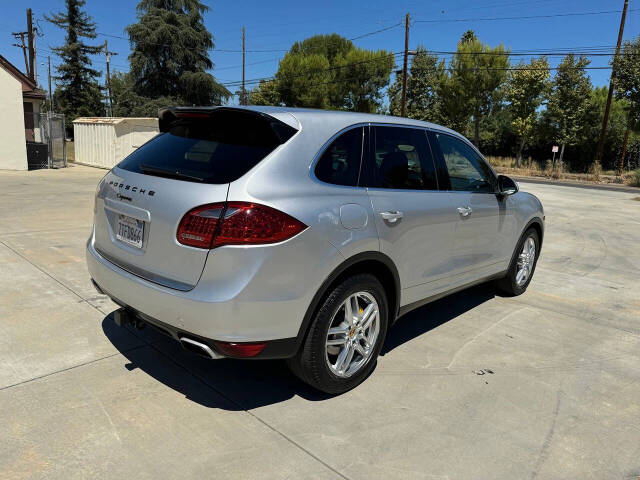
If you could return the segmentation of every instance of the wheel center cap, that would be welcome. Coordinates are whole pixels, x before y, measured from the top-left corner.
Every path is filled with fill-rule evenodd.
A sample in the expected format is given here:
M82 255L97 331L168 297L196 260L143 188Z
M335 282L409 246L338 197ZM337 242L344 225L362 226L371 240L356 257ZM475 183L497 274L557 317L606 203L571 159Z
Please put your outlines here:
M355 336L356 330L357 329L353 328L349 331L349 338L353 338Z

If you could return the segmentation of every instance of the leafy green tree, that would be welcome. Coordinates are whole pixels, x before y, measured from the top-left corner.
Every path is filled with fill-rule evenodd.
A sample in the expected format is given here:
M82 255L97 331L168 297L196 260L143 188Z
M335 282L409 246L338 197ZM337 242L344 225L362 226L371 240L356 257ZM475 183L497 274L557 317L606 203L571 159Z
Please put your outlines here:
M576 57L572 54L568 54L561 62L552 83L551 92L548 105L549 118L554 124L557 139L561 146L559 161L562 165L566 145L573 145L579 140L579 132L583 128L585 120L585 114L589 104L592 88L590 80L587 76L585 69L590 62L585 56Z
M578 141L572 150L576 153L568 159L572 170L581 171L587 171L596 155L608 93L608 87L597 87L591 91L578 137ZM627 112L629 105L625 99L619 99L614 97L612 101L610 111L603 151L602 164L603 169L615 169L615 161L621 152L627 121Z
M254 105L270 105L277 106L281 104L281 102L276 83L274 80L260 80L258 85L248 93L249 104Z
M467 123L470 115L473 122L473 136L475 146L479 145L480 137L480 126L482 119L488 116L501 101L502 95L501 87L505 81L510 63L507 51L502 44L493 48L479 40L472 30L468 30L462 37L458 44L456 53L450 63L450 76L443 84L443 108L445 116L451 125L459 128L461 122Z
M355 48L352 42L335 33L328 35L316 35L299 42L295 42L280 63L276 75L277 88L283 104L290 106L298 106L322 108L339 108L344 98L341 91L341 86L335 77L339 70L335 68L338 61L346 55L349 50Z
M339 91L342 96L342 103L337 107L351 111L374 113L381 110L384 93L384 88L388 86L394 63L394 57L388 52L381 50L373 51L355 47L348 51L344 57L339 58L336 64L337 71L335 80L339 87Z
M484 154L509 157L513 155L514 145L518 144L518 139L514 134L512 123L512 110L505 105L496 105L493 110L491 115L485 118L481 124L480 135L480 149Z
M419 46L412 58L407 80L406 113L408 117L426 121L441 122L441 108L440 87L446 75L445 65L444 61L439 61L437 55L429 54L423 46ZM388 90L390 114L398 116L401 114L402 77L398 74Z
M438 88L438 93L441 121L443 125L459 132L465 135L469 136L468 129L471 117L469 96L465 89L465 86L460 82L456 76L452 75L448 69L448 74L443 76Z
M167 97L159 97L155 99L150 99L139 95L134 91L132 78L130 73L116 72L111 75L111 85L113 104L113 115L119 117L154 117L158 114L158 109L177 102L175 98Z
M331 84L332 73L329 69L331 65L328 57L320 53L287 53L280 63L275 78L278 93L283 103L288 106L299 107L328 108L332 105L337 104L335 84Z
M367 112L375 112L381 108L383 100L383 90L388 84L394 61L393 55L385 51L371 51L355 47L352 42L336 34L318 35L295 43L280 62L277 73L273 79L263 81L249 93L250 103L349 110Z
M628 101L627 126L627 130L636 133L640 133L640 34L634 41L626 41L623 47L622 52L615 60L613 65L615 73L614 80L616 98ZM627 132L625 136L625 146L623 150L626 148L626 140L628 140L629 133ZM621 157L620 169L625 158Z
M542 103L548 91L550 74L548 60L544 57L532 59L528 65L521 63L512 71L508 79L505 92L512 114L512 128L519 141L515 167L519 167L522 159L522 153L525 146L530 139L536 122L536 113L538 108Z
M203 14L209 8L197 0L141 0L137 6L138 22L128 26L127 30L133 50L129 57L134 91L139 96L154 100L164 97L171 103L178 103L200 105L218 104L230 96L230 92L216 81L206 70L214 68L208 51L214 47L213 37L204 25Z
M85 44L84 39L96 39L95 24L90 16L84 12L85 0L66 0L66 10L44 17L47 21L66 31L65 44L52 50L61 58L62 62L57 69L55 100L56 106L66 115L66 123L70 128L68 133L72 134L72 120L82 116L99 116L104 114L101 89L98 83L99 72L91 67L92 63L90 56L99 53L103 47Z

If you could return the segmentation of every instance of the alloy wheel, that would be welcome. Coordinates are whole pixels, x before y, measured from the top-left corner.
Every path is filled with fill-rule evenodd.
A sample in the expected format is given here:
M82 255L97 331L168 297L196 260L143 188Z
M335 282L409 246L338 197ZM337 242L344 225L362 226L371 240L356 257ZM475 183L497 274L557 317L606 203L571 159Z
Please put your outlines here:
M349 296L336 311L327 334L325 351L325 355L327 364L334 375L345 378L353 375L365 365L371 356L378 338L380 326L379 307L374 297L369 292L357 292Z
M523 286L529 278L533 270L536 256L536 246L534 238L530 236L524 242L521 253L519 255L517 263L516 280L517 287Z

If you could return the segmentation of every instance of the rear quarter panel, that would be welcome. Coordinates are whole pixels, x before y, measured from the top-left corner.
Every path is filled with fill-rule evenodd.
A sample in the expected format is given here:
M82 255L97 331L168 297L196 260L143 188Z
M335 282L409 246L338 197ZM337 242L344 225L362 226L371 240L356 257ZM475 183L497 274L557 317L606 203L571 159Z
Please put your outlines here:
M230 185L228 200L256 201L276 208L305 223L313 234L332 244L345 259L364 251L379 251L379 242L370 201L365 188L348 187L326 184L312 177L310 169L312 163L318 153L337 131L319 118L317 120L309 119L305 122L305 128L280 147L259 165L243 177ZM358 211L363 218L350 224L347 220L351 220ZM341 207L345 206L343 216L341 221ZM345 218L345 212L349 212L349 219Z

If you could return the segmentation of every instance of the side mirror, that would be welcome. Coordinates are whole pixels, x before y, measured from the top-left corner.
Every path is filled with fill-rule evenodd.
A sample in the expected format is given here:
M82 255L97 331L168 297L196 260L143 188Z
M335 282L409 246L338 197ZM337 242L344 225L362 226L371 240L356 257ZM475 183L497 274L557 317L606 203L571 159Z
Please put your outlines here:
M519 187L518 183L509 177L504 175L499 175L498 180L499 194L504 195L513 195L519 191Z

